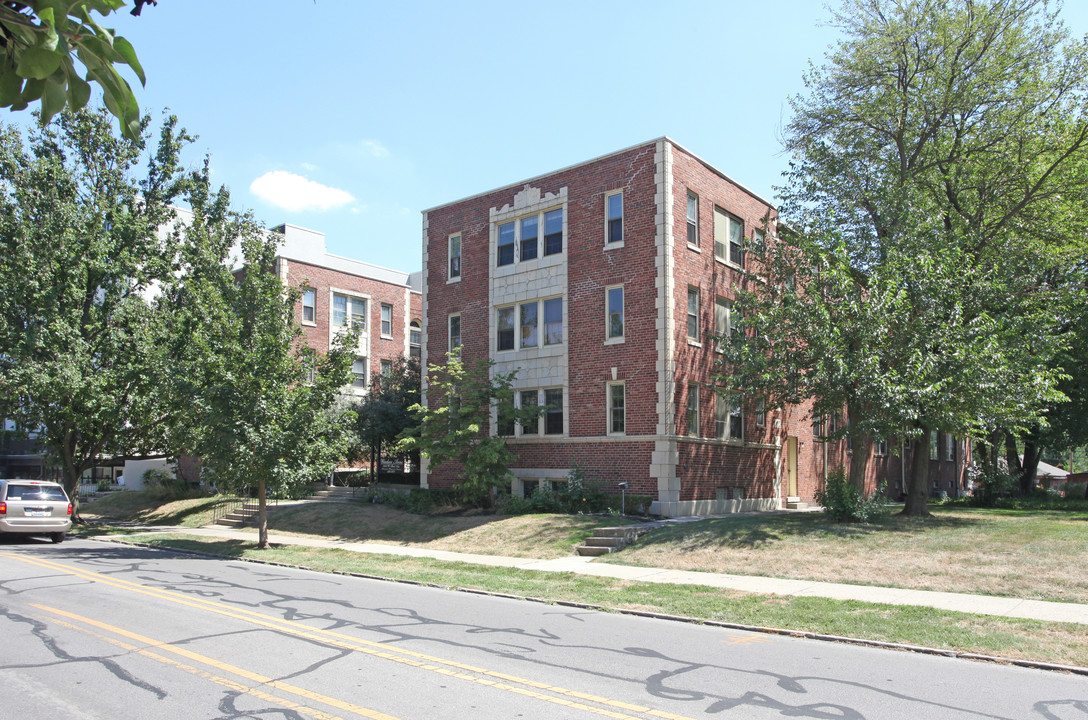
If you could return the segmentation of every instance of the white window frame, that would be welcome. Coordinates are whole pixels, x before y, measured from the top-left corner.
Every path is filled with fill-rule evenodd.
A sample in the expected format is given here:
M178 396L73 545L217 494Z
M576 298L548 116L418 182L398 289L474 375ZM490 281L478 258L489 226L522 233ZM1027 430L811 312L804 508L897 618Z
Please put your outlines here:
M380 303L380 334L382 338L392 339L393 331L393 305L388 303Z
M700 437L701 427L700 406L701 402L700 395L700 386L696 383L689 383L687 389L686 408L685 414L688 426L687 431L688 436L695 437Z
M390 377L392 374L392 359L380 359L380 372L381 376L386 377Z
M562 296L555 296L519 303L499 306L495 307L494 320L495 324L494 347L496 353L516 352L523 350L540 350L544 348L560 346L565 340L565 319L563 313ZM546 315L548 304L555 301L560 301L560 340L551 342ZM499 349L500 317L507 312L512 313L513 319L513 346ZM536 306L536 332L534 344L525 344L522 331L525 326L523 320L526 306Z
M317 292L315 288L304 286L302 289L300 299L302 307L302 324L307 325L316 325L316 302ZM310 317L306 318L308 309Z
M699 324L701 309L701 292L699 287L689 285L687 289L686 321L686 336L689 344L694 345L701 346L699 335ZM691 300L694 295L695 301L694 313L691 308ZM694 334L692 334L694 328Z
M930 438L929 459L932 461L939 460L939 440L940 434L937 430L930 431Z
M949 433L945 433L945 460L951 462L955 462L955 442L953 434Z
M539 389L532 389L530 390L519 390L516 398L518 407L522 409L526 407L525 402L525 398L529 396L533 397L533 403L532 407L540 407L540 393ZM535 437L541 435L541 424L544 416L538 416L531 421L533 424L533 429L527 432L525 424L520 424L516 430L516 434L522 436L530 436Z
M367 315L369 311L369 303L368 298L343 292L333 291L330 308L330 326L335 327L352 327L365 332L367 328ZM338 298L345 298L345 322L336 322L336 306ZM351 306L355 303L362 303L362 314L352 313Z
M723 208L715 205L714 246L715 260L734 267L742 268L744 264L744 221ZM733 242L733 225L739 226L739 244ZM732 258L732 247L735 243L738 247L739 261ZM719 238L719 230L725 237ZM718 223L720 215L722 222Z
M732 333L732 322L733 302L727 298L720 296L715 296L715 333L718 337L715 347L716 353L723 353L725 343L729 341Z
M618 247L623 245L624 241L624 217L623 194L623 190L619 190L606 193L604 197L605 203L604 221L605 221L604 233L605 245L611 247ZM612 202L614 198L618 198L619 208L619 212L618 216L613 216L612 211ZM615 221L618 221L619 236L618 240L613 238L612 228Z
M624 284L608 286L605 289L605 341L609 344L625 342L625 293ZM613 329L612 317L614 313L614 309L612 305L613 292L619 290L619 334L613 334Z
M448 257L447 270L448 272L447 283L460 282L462 271L463 247L462 233L454 233L449 236L448 241Z
M685 213L686 217L686 225L687 243L690 248L700 248L699 227L699 195L688 189L687 194L687 201ZM694 217L691 216L692 204L694 200ZM691 238L694 233L694 243Z
M448 317L447 324L448 348L449 352L454 352L461 348L463 344L462 336L461 317L461 313L451 313ZM454 341L453 326L456 319L457 331L456 335L457 341L455 345Z
M766 426L767 411L766 410L766 403L764 399L761 398L756 401L755 416L755 426L761 428Z
M352 364L351 371L352 376L351 385L356 392L361 391L365 391L369 386L369 359L366 355L356 356ZM361 362L362 364L362 372L357 372L356 365Z
M606 383L606 420L607 424L606 434L615 436L626 435L626 414L625 381L615 381ZM614 395L618 389L620 402L617 408ZM616 429L617 418L619 422L620 428Z
M722 392L715 392L715 439L726 441L742 441L744 433L743 410L743 403L733 403L733 395ZM734 417L736 419L738 433L733 432Z
M883 457L888 455L889 449L889 444L887 439L876 438L874 445L874 455L878 457Z
M558 392L560 396L558 408L558 413L560 414L562 427L559 432L549 432L548 427L548 417L553 413L547 410L541 417L543 422L542 435L561 436L566 435L566 423L567 417L565 405L566 401L566 394L562 387L541 388L541 405L548 406L548 392L554 393Z
M409 331L409 357L421 358L422 342L422 327L419 320L414 319L410 322Z
M566 222L567 218L565 205L554 206L531 213L496 220L492 222L495 248L495 268L502 268L515 266L523 262L534 262L546 257L555 256L561 256L567 249L566 228ZM531 217L536 217L536 256L527 260L522 260L522 233L523 221ZM513 225L513 258L510 263L499 263L499 247L500 228L508 225ZM546 224L548 216L556 212L560 213L560 250L552 252L547 252L547 239L556 233L546 234Z

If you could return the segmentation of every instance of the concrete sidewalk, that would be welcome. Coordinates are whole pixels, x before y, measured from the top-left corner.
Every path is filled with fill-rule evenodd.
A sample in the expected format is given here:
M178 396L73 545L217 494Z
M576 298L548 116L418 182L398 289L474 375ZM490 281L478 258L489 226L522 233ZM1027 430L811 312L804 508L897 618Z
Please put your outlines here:
M792 596L808 596L896 605L917 606L984 615L1088 625L1088 605L966 594L761 577L637 567L595 562L593 557L570 556L551 560L543 560L463 553L375 543L363 543L270 534L269 541L275 544L289 544L338 549L366 553L432 558L455 562L549 572L562 572L643 582L709 586L753 593ZM147 526L146 531L256 541L254 533L213 526L190 528L167 526ZM122 539L132 536L113 536Z

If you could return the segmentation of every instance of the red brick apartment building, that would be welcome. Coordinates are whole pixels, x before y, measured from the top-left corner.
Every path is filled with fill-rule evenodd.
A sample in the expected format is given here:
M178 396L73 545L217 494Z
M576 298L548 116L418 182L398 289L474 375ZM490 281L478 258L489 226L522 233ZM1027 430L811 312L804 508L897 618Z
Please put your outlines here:
M302 289L298 317L307 344L319 352L327 352L334 342L339 331L351 326L359 327L360 335L353 371L352 391L362 395L369 387L372 377L390 368L397 357L422 356L422 274L402 272L327 253L323 233L284 223L272 230L284 235L284 243L276 259L276 270L286 285Z
M813 424L807 405L775 409L746 404L715 391L712 373L718 351L708 335L730 333L734 286L743 283L744 244L759 233L775 232L776 209L767 201L666 137L423 212L424 362L441 363L447 350L459 346L465 360L490 357L499 373L516 370L517 403L550 408L532 427L515 427L509 443L517 455L511 492L528 493L540 483L560 483L575 462L608 489L627 481L629 492L653 496L652 513L669 516L770 509L812 500L829 469L848 464L846 441L824 441L824 428ZM885 478L894 497L901 491L901 458L877 443L871 470L872 485ZM942 436L934 462L935 477L962 477L963 447ZM423 463L422 486L444 488L456 483L461 469L452 463L433 470ZM494 416L490 432L499 432Z
M744 244L776 214L770 204L668 138L663 138L535 178L424 211L424 359L440 363L447 349L460 345L465 360L492 357L499 373L517 369L517 403L550 407L535 427L516 427L510 444L517 454L512 492L524 493L542 482L560 482L574 463L582 465L588 477L612 488L624 480L630 492L653 496L652 512L668 516L778 508L790 497L811 496L813 489L811 428L800 409L781 411L751 407L714 392L711 375L717 352L707 333L729 331L734 283L740 283ZM457 480L460 468L447 464L432 472L424 465L423 485L446 488Z

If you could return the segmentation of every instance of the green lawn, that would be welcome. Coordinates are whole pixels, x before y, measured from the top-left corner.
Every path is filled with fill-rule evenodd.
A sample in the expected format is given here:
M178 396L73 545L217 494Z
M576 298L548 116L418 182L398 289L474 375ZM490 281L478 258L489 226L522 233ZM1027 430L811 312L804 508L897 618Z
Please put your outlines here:
M933 516L924 520L894 516L872 525L839 525L828 523L820 513L757 515L716 519L676 525L645 535L637 544L607 558L608 562L689 570L876 585L1082 603L1088 603L1088 572L1084 572L1088 549L1088 512L1047 510L1039 511L983 509L957 506L932 506Z

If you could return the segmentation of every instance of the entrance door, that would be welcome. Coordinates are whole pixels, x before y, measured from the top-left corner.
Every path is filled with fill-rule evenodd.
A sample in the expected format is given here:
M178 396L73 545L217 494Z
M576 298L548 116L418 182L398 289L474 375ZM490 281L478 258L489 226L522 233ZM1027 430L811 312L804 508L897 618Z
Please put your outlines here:
M791 497L798 497L797 473L798 463L798 441L796 437L787 437L786 442L786 457L787 491L787 495Z

